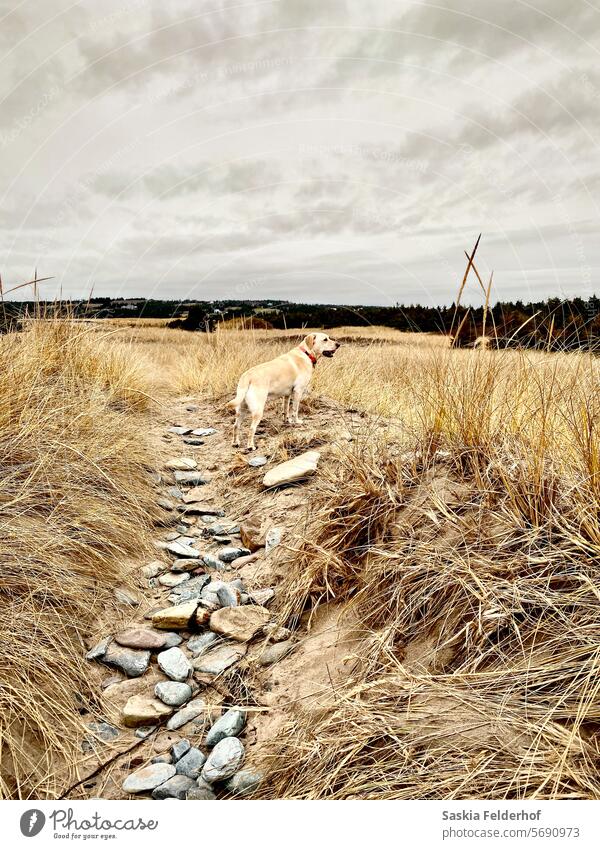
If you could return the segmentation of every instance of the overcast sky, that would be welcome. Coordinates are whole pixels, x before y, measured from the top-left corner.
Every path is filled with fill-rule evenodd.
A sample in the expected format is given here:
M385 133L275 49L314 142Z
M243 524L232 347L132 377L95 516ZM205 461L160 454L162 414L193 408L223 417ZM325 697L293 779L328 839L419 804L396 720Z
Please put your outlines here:
M183 299L246 298L355 303L451 303L462 275L465 253L481 230L480 270L486 277L494 270L494 300L600 294L600 247L598 213L600 198L600 5L597 0L458 0L424 3L405 0L241 0L83 0L0 0L0 268L5 289L37 274L55 277L41 288L42 296L141 296ZM469 298L479 302L475 285Z

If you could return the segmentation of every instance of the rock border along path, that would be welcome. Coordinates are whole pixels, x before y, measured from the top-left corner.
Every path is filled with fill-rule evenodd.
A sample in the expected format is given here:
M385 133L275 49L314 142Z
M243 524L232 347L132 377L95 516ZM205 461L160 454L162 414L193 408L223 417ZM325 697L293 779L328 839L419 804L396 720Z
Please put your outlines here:
M214 494L210 469L215 466L213 447L230 460L239 455L228 446L230 429L212 427L209 405L189 405L164 428L163 439L169 443L170 456L153 476L157 487L157 502L166 514L156 543L157 559L139 565L139 576L154 604L143 619L105 636L86 653L88 661L121 672L106 679L106 701L116 694L120 709L119 722L91 722L83 751L101 751L102 745L127 736L133 745L162 736L162 752L129 760L136 768L120 780L121 798L133 795L142 797L205 800L250 794L260 786L262 776L256 767L246 762L246 749L242 740L248 711L228 702L228 680L253 646L259 649L258 664L274 663L294 648L289 630L277 628L267 606L277 590L270 586L247 586L242 571L281 543L284 529L273 524L258 540L252 528L242 528ZM259 480L266 474L265 487L301 481L315 473L320 454L312 450L288 463L268 465L268 458L240 454Z

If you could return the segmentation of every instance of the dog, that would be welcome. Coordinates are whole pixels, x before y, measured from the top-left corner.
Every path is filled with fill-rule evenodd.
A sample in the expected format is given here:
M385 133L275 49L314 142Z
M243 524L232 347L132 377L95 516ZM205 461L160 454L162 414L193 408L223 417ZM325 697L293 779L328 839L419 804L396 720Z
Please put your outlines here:
M274 359L251 368L242 374L238 383L236 397L227 405L235 410L235 420L233 432L233 446L238 447L239 443L242 408L244 402L251 415L251 421L247 445L249 451L255 450L255 435L258 426L263 417L265 404L269 396L284 397L283 410L284 420L292 424L301 424L303 420L298 417L299 404L311 380L314 368L321 356L332 357L341 345L325 333L311 333L304 338L301 344L290 351ZM290 416L290 401L292 412Z

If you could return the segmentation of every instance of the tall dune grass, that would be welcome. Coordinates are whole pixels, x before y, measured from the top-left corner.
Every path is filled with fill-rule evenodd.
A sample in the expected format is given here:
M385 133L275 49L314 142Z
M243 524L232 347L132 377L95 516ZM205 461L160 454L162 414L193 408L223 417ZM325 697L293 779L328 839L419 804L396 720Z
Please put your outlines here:
M95 629L96 619L114 605L113 587L128 580L125 558L135 551L149 549L149 529L155 509L149 474L151 447L145 434L146 414L152 389L139 362L118 344L113 344L66 320L36 320L20 332L0 336L0 638L0 795L4 798L55 797L61 787L58 772L81 757L79 712L94 709L94 696L85 667L83 637Z

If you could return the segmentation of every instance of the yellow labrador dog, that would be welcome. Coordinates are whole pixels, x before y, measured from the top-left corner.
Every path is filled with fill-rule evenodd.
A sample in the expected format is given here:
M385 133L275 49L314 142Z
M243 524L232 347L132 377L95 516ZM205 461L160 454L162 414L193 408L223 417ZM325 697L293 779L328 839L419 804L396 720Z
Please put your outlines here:
M274 359L251 368L241 375L238 384L236 397L228 404L235 409L235 420L233 438L233 446L239 446L239 435L242 412L242 406L244 402L251 415L251 421L247 446L248 450L255 450L255 433L264 413L264 408L268 397L284 397L284 419L293 424L301 424L302 420L298 418L299 403L311 380L314 367L321 356L331 357L340 346L338 342L332 339L325 333L311 333L306 336L300 345L290 351ZM292 415L289 415L290 399L292 403Z

